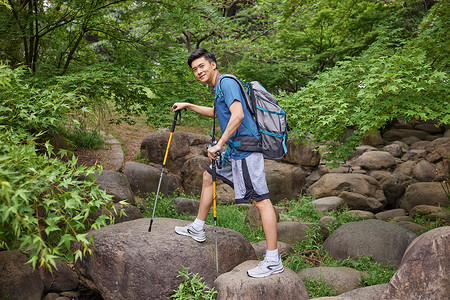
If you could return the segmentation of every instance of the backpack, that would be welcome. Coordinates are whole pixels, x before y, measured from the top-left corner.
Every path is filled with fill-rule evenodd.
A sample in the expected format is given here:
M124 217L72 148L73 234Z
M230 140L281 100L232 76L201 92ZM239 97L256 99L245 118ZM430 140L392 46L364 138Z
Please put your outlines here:
M232 75L227 74L220 77L217 84L217 89L223 98L223 93L220 87L221 80L224 78L232 78L238 83L244 96L248 108L255 120L260 136L253 132L250 127L243 123L246 128L254 135L250 137L237 136L234 142L230 146L238 150L243 151L262 152L265 158L274 159L281 159L287 152L287 148L286 144L289 127L286 113L279 105L275 97L271 94L257 81L246 83L247 90L238 78Z

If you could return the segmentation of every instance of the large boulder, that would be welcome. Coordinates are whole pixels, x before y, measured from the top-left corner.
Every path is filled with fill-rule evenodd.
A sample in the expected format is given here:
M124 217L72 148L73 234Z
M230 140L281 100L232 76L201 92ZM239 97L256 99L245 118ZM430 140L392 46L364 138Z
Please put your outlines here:
M287 143L287 153L285 159L288 162L294 164L305 166L313 167L318 165L320 161L320 156L319 152L314 150L318 147L315 145L309 145L300 142L296 139L290 139Z
M340 227L328 237L323 245L324 249L330 253L335 259L345 259L348 257L352 257L372 255L374 260L384 265L399 265L407 246L418 236L412 232L392 223L372 219L357 222L352 222L345 224Z
M178 174L181 170L185 162L190 158L194 156L201 155L206 149L207 145L211 143L211 138L207 135L203 135L177 131L173 134L166 162L166 167L170 172ZM167 150L167 145L169 140L170 134L169 130L165 129L151 134L141 143L141 153L153 163L162 164Z
M190 215L197 215L199 209L200 201L193 199L181 197L178 197L173 200L172 205L173 205L177 208L179 213L186 213Z
M361 286L361 277L370 277L369 273L362 272L351 268L345 267L316 267L312 268L304 269L298 272L298 274L302 280L306 281L313 280L319 281L319 280L324 282L339 294L341 294L355 289Z
M153 163L162 164L167 150L167 147L170 136L170 130L161 130L151 134L141 143L141 154ZM166 162L166 168L173 173L177 173L181 170L183 165L186 160L186 156L190 153L190 149L189 144L184 133L176 132L172 136L172 138Z
M155 218L152 227L152 231L148 232L150 219L141 219L103 228L99 230L88 233L88 237L95 236L95 244L92 255L88 255L76 263L75 267L82 283L91 289L98 292L105 300L116 299L168 299L173 292L182 281L178 276L178 272L184 267L188 267L190 272L197 273L211 286L216 277L215 258L214 227L209 225L205 226L207 238L206 242L200 244L189 237L178 235L174 232L174 227L187 225L189 221L159 218ZM239 232L217 227L218 242L219 274L228 272L244 261L256 258L253 247Z
M420 182L412 184L406 188L405 194L400 203L401 207L409 211L414 207L418 205L445 206L449 206L450 202L444 190L439 182Z
M328 212L334 210L336 210L346 203L344 201L342 198L334 196L329 196L331 197L325 197L317 199L311 202L311 203L315 205L317 211L322 212Z
M407 249L404 255L400 266L390 281L388 287L379 300L402 299L424 299L443 300L450 299L450 227L446 226L432 230L423 234L411 243Z
M125 174L127 177L130 184L132 190L135 194L144 195L150 193L156 193L161 175L161 168L157 168L152 166L137 162L130 161L125 163ZM178 189L181 185L180 179L173 174L167 172L163 172L162 180L161 183L160 192L166 194L171 194Z
M387 152L383 151L370 151L364 153L355 160L355 164L365 169L371 169L369 170L378 169L386 169L392 167L396 165L395 159L393 155Z
M113 201L117 203L125 199L129 204L134 204L134 196L126 175L122 173L109 170L104 170L99 174L95 174L95 180L99 187L101 189L105 190L107 194L113 195Z
M6 299L19 300L24 299L35 300L41 300L44 289L44 284L38 270L33 270L32 264L27 264L27 257L16 249L11 251L0 251L0 299Z
M182 182L183 186L185 192L190 193L194 193L199 194L201 193L203 178L203 173L206 171L210 164L209 158L203 155L198 155L189 159L185 162L181 171Z
M253 299L263 300L284 299L298 299L296 300L310 299L305 285L295 272L286 267L282 273L277 274L264 278L251 278L247 275L246 271L255 267L260 261L250 260L243 263L237 266L230 272L221 275L215 280L214 284L219 293L219 300L230 300Z
M384 193L376 179L370 176L363 174L341 173L328 173L321 177L318 181L308 188L308 194L318 198L330 196L338 196L343 199L348 206L353 209L361 210L380 211L387 203Z
M283 163L279 163L272 160L265 160L265 169L267 184L268 184L270 200L275 204L279 202L284 199L295 199L297 195L301 193L302 189L305 184L306 180L306 174L300 167L289 164Z

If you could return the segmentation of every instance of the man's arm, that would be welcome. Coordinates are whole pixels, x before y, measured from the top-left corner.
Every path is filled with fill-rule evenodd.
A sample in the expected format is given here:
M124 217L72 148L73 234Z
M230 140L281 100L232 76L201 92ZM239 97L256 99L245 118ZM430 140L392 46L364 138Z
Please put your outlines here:
M235 100L229 108L231 115L230 119L224 132L223 132L221 137L215 146L208 149L208 156L211 159L215 159L217 155L216 153L221 150L222 146L224 146L226 142L230 139L240 126L244 118L244 113L242 107L242 105L240 101Z
M184 108L189 109L201 115L206 117L213 118L214 116L214 109L211 107L201 106L190 103L184 102L180 103L174 103L173 107L173 111L176 111L184 109Z

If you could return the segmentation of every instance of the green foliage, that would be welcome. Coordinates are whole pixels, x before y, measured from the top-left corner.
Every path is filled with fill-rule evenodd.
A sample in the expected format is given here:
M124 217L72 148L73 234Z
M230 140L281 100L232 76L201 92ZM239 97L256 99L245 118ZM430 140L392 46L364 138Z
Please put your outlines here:
M177 197L188 197L188 195L175 193L171 195L166 195L161 192L158 196L157 207L156 205L155 216L163 218L174 218L183 219L187 220L191 218L185 214L180 214L177 208L172 204L173 200ZM143 195L144 197L145 205L138 206L143 214L144 217L150 218L152 215L154 204L156 197L155 193L150 193L152 194Z
M183 281L174 292L176 292L170 297L179 300L189 300L187 299L196 300L207 300L218 299L219 293L214 289L216 288L211 288L205 283L203 278L197 274L191 273L189 272L187 267L183 267L178 276L177 277L183 278Z
M405 46L400 49L397 45L403 41L398 37L402 32L394 31L381 36L371 47L360 56L340 63L334 68L319 75L317 79L299 92L293 95L285 95L282 99L290 116L290 121L295 131L293 135L309 142L324 145L325 156L331 161L343 161L362 140L367 135L383 127L396 118L401 118L407 121L416 119L429 120L437 120L445 124L449 123L450 103L445 92L448 88L448 74L434 69L426 58L425 52L417 48ZM352 134L346 138L349 128Z
M43 141L42 131L54 131L61 126L69 116L69 112L77 108L76 95L64 93L56 87L49 89L37 89L24 84L19 77L23 75L22 69L12 70L4 65L0 65L0 144L0 249L18 249L28 253L30 263L34 266L43 266L50 268L55 266L54 258L80 259L88 250L93 240L88 240L85 231L105 226L110 218L104 215L93 221L88 217L100 208L112 209L111 198L92 181L94 172L102 171L97 167L77 167L77 160L74 156L65 164L60 158L67 155L67 151L63 150L56 154L49 142ZM74 250L70 248L73 242L79 242L79 248ZM90 180L81 180L82 176L90 178Z
M101 226L105 226L109 217L103 216L95 220L89 220L89 215L104 206L109 210L113 206L107 201L113 199L97 187L93 180L89 181L79 179L81 175L91 177L99 169L95 168L77 167L75 156L66 164L56 158L52 158L54 155L52 147L48 142L43 145L46 150L40 153L34 138L25 134L19 135L4 126L0 132L0 180L1 184L0 225L0 243L2 248L13 249L19 249L29 252L31 265L49 267L54 264L53 259L64 256L66 252L71 251L71 242L79 242L81 247L73 253L74 259L80 259L86 252L92 241L87 239L85 232L90 229L97 229Z

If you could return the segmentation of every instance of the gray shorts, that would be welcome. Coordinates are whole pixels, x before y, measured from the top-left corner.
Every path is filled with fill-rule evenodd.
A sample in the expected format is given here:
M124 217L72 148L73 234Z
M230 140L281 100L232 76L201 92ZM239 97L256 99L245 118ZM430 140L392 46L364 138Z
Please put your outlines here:
M233 188L235 192L235 200L237 204L242 203L248 203L252 200L259 201L269 198L269 192L266 181L264 165L264 159L262 153L254 152L246 158L239 160L229 159L220 169L216 167L216 174L217 178L222 180ZM210 166L207 171L212 175L212 166Z

